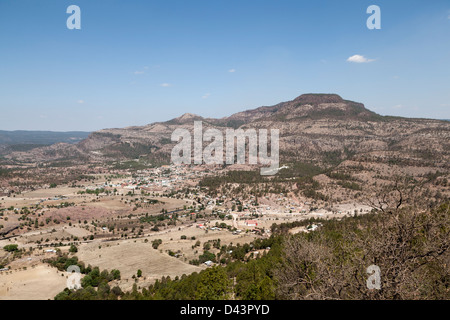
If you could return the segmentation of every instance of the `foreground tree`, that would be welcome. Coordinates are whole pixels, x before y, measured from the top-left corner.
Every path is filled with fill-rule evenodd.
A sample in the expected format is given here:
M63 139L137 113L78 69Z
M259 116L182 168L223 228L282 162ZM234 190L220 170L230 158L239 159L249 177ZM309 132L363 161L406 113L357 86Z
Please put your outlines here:
M195 293L196 299L201 300L222 300L230 298L231 288L231 282L228 277L224 269L218 266L216 266L203 271Z
M282 265L276 272L279 285L278 292L282 298L291 299L450 299L450 219L449 204L444 204L433 210L422 210L412 207L403 208L397 207L367 217L339 222L332 229L325 229L309 234L289 237L285 243ZM375 264L380 270L380 289L368 289L367 282L369 275L366 268Z

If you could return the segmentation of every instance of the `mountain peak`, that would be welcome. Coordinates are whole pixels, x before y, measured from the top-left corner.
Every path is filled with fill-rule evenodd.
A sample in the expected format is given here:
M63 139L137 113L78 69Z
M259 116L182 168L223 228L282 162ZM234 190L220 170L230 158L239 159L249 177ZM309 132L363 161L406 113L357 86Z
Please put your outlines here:
M171 123L182 124L189 122L191 122L197 120L203 120L203 117L200 116L195 114L190 113L186 113L178 117L173 119L167 122Z
M311 94L304 94L293 100L297 102L304 104L310 104L315 105L325 103L341 103L345 101L338 95L336 94L313 94L309 93Z
M201 118L201 116L195 114L189 113L184 113L184 114L177 118L175 119L180 120L188 120L192 119Z

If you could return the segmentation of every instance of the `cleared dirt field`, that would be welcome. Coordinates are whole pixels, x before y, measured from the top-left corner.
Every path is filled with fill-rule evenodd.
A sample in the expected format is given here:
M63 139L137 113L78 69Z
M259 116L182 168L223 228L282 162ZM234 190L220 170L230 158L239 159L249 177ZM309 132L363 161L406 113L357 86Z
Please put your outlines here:
M82 228L65 226L63 227L58 227L54 228L54 227L44 229L40 231L35 231L26 233L22 235L18 238L20 242L25 243L23 244L35 242L40 239L48 239L53 242L56 239L69 238L72 236L82 238L82 237L90 235L91 233Z
M5 207L14 206L22 207L23 206L30 206L35 204L42 199L52 198L58 196L65 196L73 198L80 189L78 188L62 187L58 187L60 188L41 189L21 194L14 197L2 197L3 200L1 202ZM62 201L57 201L54 203L58 203ZM51 201L47 203L52 203Z
M47 189L41 189L29 192L24 193L19 197L28 198L46 198L58 196L69 196L77 193L80 189L81 188L73 188L67 187L61 186L63 187L59 187Z
M42 300L53 299L55 295L62 291L66 286L67 277L60 272L58 273L56 268L52 268L46 265L41 264L33 268L29 268L26 270L7 272L0 272L0 300Z

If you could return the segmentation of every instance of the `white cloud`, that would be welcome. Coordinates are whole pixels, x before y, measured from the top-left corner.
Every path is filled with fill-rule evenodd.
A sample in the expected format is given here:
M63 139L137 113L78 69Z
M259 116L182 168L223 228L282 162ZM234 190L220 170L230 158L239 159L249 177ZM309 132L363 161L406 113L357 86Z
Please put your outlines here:
M358 63L367 63L375 61L375 59L369 59L361 55L353 55L347 59L347 62Z
M136 75L143 74L146 72L142 71L135 71L134 74Z
M172 85L168 83L163 83L159 86L164 87L169 87Z
M401 109L405 107L401 104L399 104L392 107L395 109Z
M78 104L82 104L86 101L82 100L78 100L77 102Z
M209 93L207 93L203 95L202 98L202 99L206 99L212 94Z
M237 71L235 69L231 69L227 71L230 73L233 73Z

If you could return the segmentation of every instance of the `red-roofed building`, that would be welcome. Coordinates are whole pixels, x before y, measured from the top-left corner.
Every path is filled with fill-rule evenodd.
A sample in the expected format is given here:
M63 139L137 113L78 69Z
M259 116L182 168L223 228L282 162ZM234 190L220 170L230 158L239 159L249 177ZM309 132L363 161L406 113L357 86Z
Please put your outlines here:
M246 220L245 224L250 227L256 227L258 224L256 220Z

